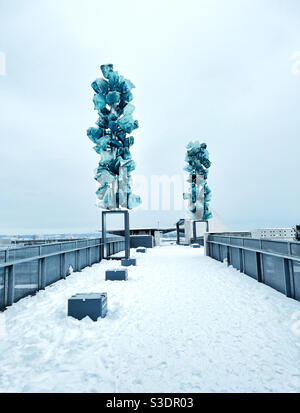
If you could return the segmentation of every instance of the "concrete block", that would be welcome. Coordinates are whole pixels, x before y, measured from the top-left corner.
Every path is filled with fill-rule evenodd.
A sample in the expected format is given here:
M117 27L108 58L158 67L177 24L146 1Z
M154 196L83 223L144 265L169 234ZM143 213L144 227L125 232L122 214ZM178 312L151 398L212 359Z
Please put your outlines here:
M82 293L72 296L68 301L68 315L80 320L88 316L95 322L99 317L104 318L107 313L107 293Z
M139 253L146 253L147 251L147 249L142 247L140 247L136 249L136 252Z
M131 235L130 238L130 247L133 248L143 247L146 248L153 248L154 244L154 237L150 235Z
M200 244L192 244L192 246L191 244L192 248L200 248L201 247Z
M107 270L106 273L106 280L115 281L124 281L128 280L128 270L126 269L117 269L115 270Z
M136 266L136 259L122 259L121 261L121 265L124 266Z

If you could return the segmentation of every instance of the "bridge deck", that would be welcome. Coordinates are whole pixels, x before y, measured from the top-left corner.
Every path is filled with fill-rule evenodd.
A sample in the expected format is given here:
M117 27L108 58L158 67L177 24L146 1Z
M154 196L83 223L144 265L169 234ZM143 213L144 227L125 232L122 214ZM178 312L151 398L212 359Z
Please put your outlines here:
M300 392L299 358L300 354L300 304L223 264L203 256L203 250L180 246L165 246L150 250L145 254L131 254L137 258L138 267L129 267L129 282L104 282L105 269L119 266L118 262L104 261L60 281L33 297L25 298L0 315L0 391L33 392L271 392ZM78 292L107 292L109 313L106 318L95 323L88 319L80 321L67 317L67 298Z

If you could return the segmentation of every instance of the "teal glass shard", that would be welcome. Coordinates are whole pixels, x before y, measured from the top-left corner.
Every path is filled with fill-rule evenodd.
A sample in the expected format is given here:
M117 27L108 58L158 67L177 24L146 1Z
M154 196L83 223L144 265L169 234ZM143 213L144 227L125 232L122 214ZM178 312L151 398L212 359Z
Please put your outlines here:
M141 199L140 196L135 195L131 193L128 197L128 208L131 209L138 207L141 203Z
M135 86L130 80L126 79L124 81L126 85L127 89L127 91L131 91L134 87L135 89Z
M126 161L123 165L124 168L128 168L127 169L129 172L135 170L135 162L132 160L128 160L130 161Z
M131 154L129 149L127 148L121 148L120 151L120 155L124 160L128 160L131 159Z
M106 97L106 103L111 106L115 105L120 102L120 93L115 91L111 91L113 92L109 92Z
M109 188L109 186L106 182L104 185L105 186L100 187L96 192L96 194L98 198L98 199L102 200L104 197L108 188Z
M107 170L107 165L114 159L114 155L112 151L104 151L100 154L100 158L99 165L101 167L103 166L104 169Z
M107 129L108 127L108 122L109 124L108 117L107 115L103 115L100 111L99 116L99 117L96 123L99 127L103 129Z
M110 143L112 147L122 147L122 143L120 141L113 139L112 139Z
M108 116L108 119L111 121L117 121L118 120L118 116L115 114L111 112Z
M91 85L91 86L97 94L100 93L100 90L98 86L96 81L94 81Z
M87 134L89 138L93 143L97 143L99 139L103 136L103 132L102 129L92 127L87 130Z
M118 87L119 83L119 77L118 72L111 71L108 76L109 80L109 86L111 91L116 91Z
M126 139L125 143L125 147L126 147L130 148L134 143L134 137L130 136L130 137Z
M135 110L135 106L132 104L128 103L124 108L123 111L124 115L132 115L133 111Z
M118 126L117 122L111 121L108 124L108 128L110 129L112 133L114 133L118 130ZM121 145L123 144L120 141Z
M109 78L109 74L113 71L113 64L108 64L104 65L100 65L102 66L100 67L104 77L107 79Z
M134 129L135 126L133 118L131 115L125 115L118 120L118 124L121 129L127 133L131 133Z
M116 180L116 176L105 169L101 168L97 168L97 171L95 175L95 179L100 185L102 187L105 185L109 185L115 182Z
M126 208L127 208L127 195L126 191L121 188L120 187L117 193L118 197L118 200L121 207Z
M193 167L190 165L188 165L184 167L184 170L188 172L192 172L193 171Z
M95 151L99 154L100 154L108 148L110 141L110 136L105 136L101 138L96 142L97 144L94 148Z
M95 110L96 110L100 111L105 108L106 104L106 97L101 94L95 94L93 100L95 107L94 106Z
M101 93L101 94L105 95L108 93L109 89L109 84L105 79L101 78L99 78L94 81L91 86L97 94Z
M103 196L102 207L105 208L110 209L114 209L116 206L116 201L114 193L112 188L110 186L106 191L104 197Z
M125 107L127 103L132 101L133 100L133 96L131 92L127 92L123 94L122 95L122 99L124 103L124 105Z

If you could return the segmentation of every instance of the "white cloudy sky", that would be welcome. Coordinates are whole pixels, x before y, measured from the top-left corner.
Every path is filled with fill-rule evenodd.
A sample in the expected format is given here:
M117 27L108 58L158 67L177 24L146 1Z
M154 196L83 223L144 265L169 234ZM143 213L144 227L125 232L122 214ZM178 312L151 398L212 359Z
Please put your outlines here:
M114 0L0 0L0 52L6 56L6 76L0 76L0 169L1 181L0 204L0 233L37 230L96 229L99 225L99 210L94 206L96 185L92 173L97 164L97 155L86 135L86 129L96 121L97 116L93 109L91 82L100 75L99 66L104 63L114 63L116 69L135 83L134 102L140 127L135 133L134 158L137 164L136 175L166 175L183 174L185 144L197 139L207 142L213 164L209 176L209 185L213 191L212 208L234 229L276 226L290 226L300 222L299 153L299 131L300 75L297 76L292 55L300 49L300 0ZM172 225L185 211L137 211L132 214L132 225L150 225L160 220L161 225Z

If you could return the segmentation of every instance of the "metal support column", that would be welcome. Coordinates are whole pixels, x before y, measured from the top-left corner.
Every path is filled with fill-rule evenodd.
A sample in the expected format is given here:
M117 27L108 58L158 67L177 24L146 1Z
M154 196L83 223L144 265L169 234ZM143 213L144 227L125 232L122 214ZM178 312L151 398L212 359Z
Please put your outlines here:
M116 210L114 211L102 211L102 232L103 248L103 252L102 257L105 259L115 259L119 260L123 258L128 259L130 258L130 229L129 214L128 210ZM124 227L125 249L125 257L109 257L108 250L107 231L106 218L108 214L123 214L124 218Z
M196 222L197 223L199 222L206 223L206 231L208 234L209 230L209 224L208 220L196 220L194 221L193 222L193 242L196 242L197 236Z

